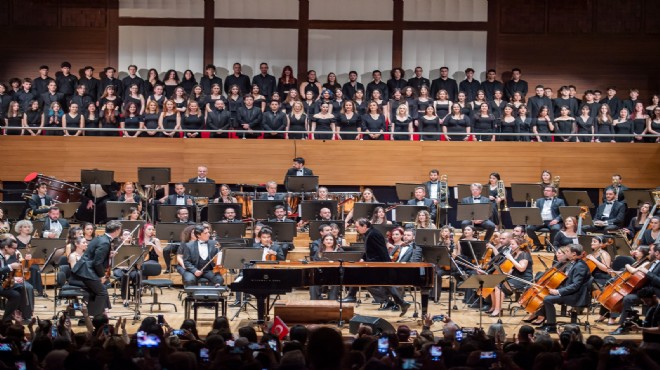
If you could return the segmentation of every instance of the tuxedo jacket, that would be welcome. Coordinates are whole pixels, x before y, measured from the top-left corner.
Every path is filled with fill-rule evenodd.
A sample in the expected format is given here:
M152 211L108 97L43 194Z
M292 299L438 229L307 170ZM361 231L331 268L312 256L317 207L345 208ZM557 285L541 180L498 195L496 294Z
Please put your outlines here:
M619 188L618 201L621 202L625 202L625 191L629 190L629 188L628 187L624 185L620 185ZM616 193L616 188L610 185L604 189L603 194L602 201L605 202L606 200L606 194L607 190L612 190Z
M33 194L30 199L28 199L27 203L27 207L25 213L29 209L31 209L34 215L47 213L49 210L48 208L38 209L41 207L41 203L40 198L37 194ZM53 202L52 197L47 195L44 197L46 206L52 206Z
M648 283L647 284L652 287L655 291L656 296L660 296L660 263L657 263L655 267L651 270L652 263L649 267L649 272L646 274Z
M427 197L431 197L432 193L431 192L431 188L432 182L430 181L426 181L423 185L425 186L426 190ZM446 194L442 196L440 200L439 198L438 201L446 201L447 199L446 200L447 195ZM440 183L438 180L437 184L438 188L437 192L439 193L440 189L439 190Z
M595 218L593 219L596 220L607 221L608 225L615 225L623 228L626 206L624 202L614 201L612 207L609 217L605 219L603 214L606 204L605 202L598 206Z
M388 252L385 238L381 232L371 227L364 235L365 252L363 256L363 260L367 262L392 262Z
M171 205L176 205L177 199L177 194L173 194L168 196L162 204ZM184 196L185 206L189 205L187 203L188 200L192 200L193 204L194 204L194 197L193 197L188 194L183 194L183 198Z
M431 216L431 219L434 220L436 215L436 207L434 204L433 200L425 197L424 199L423 197L424 206L426 206ZM413 199L408 200L407 205L417 205L417 199L413 198Z
M187 181L190 183L198 183L198 177L193 177L195 178L191 178ZM207 177L206 179L206 183L215 183L215 180L211 179Z
M285 199L285 195L281 193L276 193L274 196L274 200L283 200ZM268 200L268 194L266 193L264 193L260 195L258 200Z
M48 217L46 217L44 223L43 228L40 233L43 238L43 234L45 230L50 230L51 224L51 219ZM58 221L62 227L63 232L65 228L70 228L70 224L69 223L66 219L60 218ZM67 236L65 235L60 235L61 238L65 238Z
M419 247L413 242L409 246L403 255L399 256L399 260L394 262L421 262L423 257L422 254L422 249Z
M87 249L79 261L74 266L72 272L76 275L80 277L92 280L99 280L105 275L105 271L109 264L109 257L111 245L110 237L106 234L104 234L93 239L89 244Z
M565 205L565 203L563 199L555 198L553 198L551 202L552 202L551 209L552 219L561 222L562 220L560 213L560 207L566 206ZM546 201L548 201L544 198L540 198L536 200L536 207L542 210L544 207Z
M269 248L271 249L277 253L276 258L277 261L284 261L286 258L284 253L284 249L283 249L281 244L279 243L273 242L272 246ZM264 246L260 243L254 243L253 247L258 248L264 248Z
M186 248L184 249L183 258L185 269L187 271L194 274L196 271L200 270L208 263L210 259L214 258L217 254L219 250L216 247L216 241L212 240L208 240L207 244L208 252L208 259L204 260L199 255L198 241L196 240L186 244ZM211 270L216 263L212 263L205 269Z
M490 201L489 197L480 196L480 204L491 204L491 211L492 209L491 216L488 218L492 221L496 219L497 213L496 203ZM472 196L470 196L462 199L461 204L475 204L474 200Z
M207 115L206 123L209 130L227 130L231 129L231 116L228 110L225 109L221 110L213 109Z
M286 188L287 182L287 178L290 176L297 176L297 172L298 170L292 167L288 169L283 182ZM303 176L313 176L313 172L310 168L304 167L302 168L303 174Z
M558 290L562 299L562 303L572 306L587 306L591 299L588 296L590 285L588 283L591 278L591 274L587 265L583 260L577 260L570 269L567 278L564 283Z

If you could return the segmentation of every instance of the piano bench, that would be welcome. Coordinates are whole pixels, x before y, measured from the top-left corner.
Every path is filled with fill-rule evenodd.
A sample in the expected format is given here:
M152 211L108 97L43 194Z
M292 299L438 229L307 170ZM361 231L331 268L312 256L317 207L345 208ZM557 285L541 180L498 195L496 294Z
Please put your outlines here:
M226 297L221 295L215 296L211 296L204 294L193 294L185 297L184 302L184 315L185 319L190 319L191 308L193 312L193 318L197 323L198 319L198 307L212 307L215 311L214 319L219 316L219 309L223 317L227 315L227 302Z

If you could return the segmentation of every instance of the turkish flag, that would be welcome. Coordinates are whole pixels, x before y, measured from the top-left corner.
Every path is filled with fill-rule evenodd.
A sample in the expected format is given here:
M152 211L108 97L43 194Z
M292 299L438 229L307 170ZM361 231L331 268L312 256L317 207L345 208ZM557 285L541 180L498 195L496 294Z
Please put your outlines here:
M273 324L270 330L270 333L278 336L280 340L282 340L287 336L289 332L288 326L284 323L285 322L278 317L280 316L276 316L274 320Z

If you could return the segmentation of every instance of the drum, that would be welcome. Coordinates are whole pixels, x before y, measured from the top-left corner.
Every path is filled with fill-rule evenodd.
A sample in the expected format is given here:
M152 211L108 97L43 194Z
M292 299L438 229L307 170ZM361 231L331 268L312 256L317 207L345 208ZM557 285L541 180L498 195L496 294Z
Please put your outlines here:
M39 174L32 176L35 174L31 174L26 177L28 193L23 194L23 198L30 198L36 191L37 185L40 183L44 183L48 186L47 195L53 198L57 202L61 203L76 202L80 202L83 194L83 189L73 184L58 180L55 178Z
M236 201L237 203L242 205L242 215L241 215L243 219L250 218L251 218L252 214L252 200L250 196L246 194L245 195L241 195L235 194Z

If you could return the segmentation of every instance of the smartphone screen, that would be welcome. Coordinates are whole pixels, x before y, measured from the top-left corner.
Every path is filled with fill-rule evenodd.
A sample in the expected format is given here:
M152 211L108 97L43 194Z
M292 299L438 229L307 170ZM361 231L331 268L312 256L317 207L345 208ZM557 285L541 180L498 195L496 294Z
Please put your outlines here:
M389 349L389 338L387 337L380 337L378 340L378 352L383 353L387 353Z
M12 351L12 349L11 344L7 343L0 343L0 351Z
M52 338L56 338L58 335L58 331L56 326L54 325L52 325L51 330L51 336Z
M626 347L618 346L611 349L610 350L610 355L615 356L620 356L629 355L630 353L628 348Z
M491 351L482 351L480 355L480 358L483 359L495 359L497 358L496 353L497 352Z
M158 314L157 319L159 325L163 325L164 323L164 317L163 315L159 315Z
M27 369L25 361L16 361L15 364L16 369L19 370L25 370Z
M273 351L277 351L277 342L274 340L269 340L268 343L270 347Z
M417 369L418 367L417 363L415 359L403 359L402 368L402 369L407 370Z
M461 342L463 339L463 332L461 330L457 330L455 334L455 338L457 342Z
M431 360L434 361L439 361L441 356L442 356L442 348L439 346L432 345L430 349Z
M201 348L199 352L200 357L204 363L209 361L209 349L207 348Z

